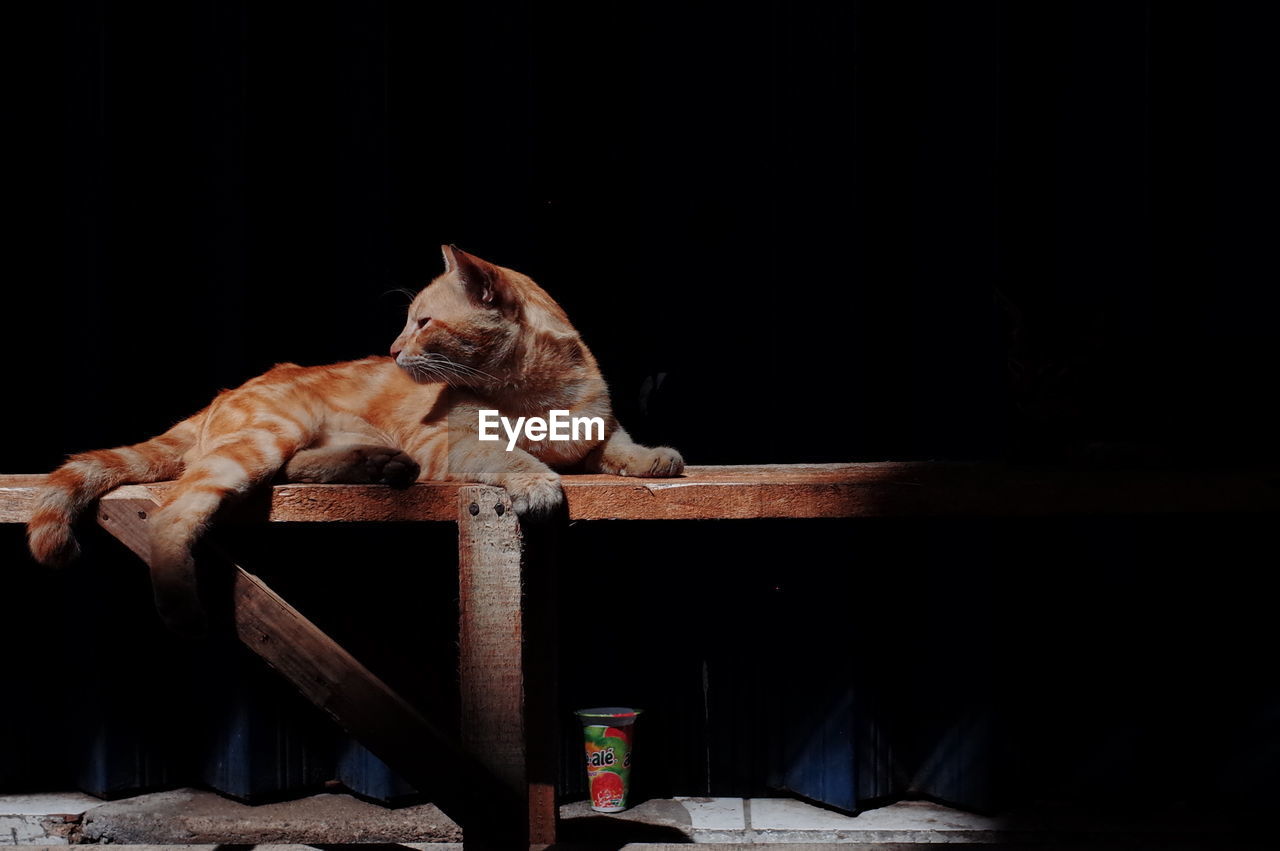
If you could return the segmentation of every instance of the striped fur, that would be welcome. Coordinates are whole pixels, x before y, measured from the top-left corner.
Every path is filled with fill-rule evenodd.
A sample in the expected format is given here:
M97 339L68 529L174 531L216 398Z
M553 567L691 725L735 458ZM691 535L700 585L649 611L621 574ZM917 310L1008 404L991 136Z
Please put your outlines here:
M62 565L79 554L72 527L77 516L97 498L121 484L178 479L149 523L152 581L161 618L178 632L197 634L204 630L204 615L197 596L192 549L220 507L281 474L294 481L407 483L414 480L478 481L508 488L518 514L545 514L564 499L553 466L637 476L678 475L684 463L674 449L636 446L612 417L607 390L594 359L558 305L528 277L445 246L446 271L413 299L405 327L386 356L314 368L283 364L233 390L222 392L208 408L153 439L137 445L76 455L49 477L28 527L29 545L38 562ZM520 440L516 449L478 440L478 410L496 407L505 417L546 416L551 409L568 410L572 416L599 416L607 423L605 438L560 442Z
M183 455L194 445L205 410L155 438L132 446L87 452L73 456L50 476L37 498L27 529L29 547L38 562L52 566L62 566L76 558L81 551L72 531L73 521L90 503L121 484L164 480L178 477L183 471Z

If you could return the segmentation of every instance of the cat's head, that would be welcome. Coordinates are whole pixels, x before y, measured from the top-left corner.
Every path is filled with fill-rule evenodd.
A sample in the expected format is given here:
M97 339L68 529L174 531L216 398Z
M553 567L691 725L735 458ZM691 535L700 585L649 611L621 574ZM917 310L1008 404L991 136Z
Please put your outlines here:
M441 246L446 270L415 297L409 308L406 325L389 350L397 363L418 382L445 382L459 386L488 387L510 382L532 340L548 336L576 335L561 308L527 276L469 254L453 246Z

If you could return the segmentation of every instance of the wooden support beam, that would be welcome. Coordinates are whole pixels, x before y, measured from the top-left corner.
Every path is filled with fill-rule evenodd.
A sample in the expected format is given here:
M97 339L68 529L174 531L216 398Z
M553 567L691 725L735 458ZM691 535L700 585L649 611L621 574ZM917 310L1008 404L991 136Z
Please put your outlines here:
M1077 470L944 462L880 462L855 464L823 464L688 468L684 476L672 479L643 479L598 475L566 475L563 479L570 519L720 519L927 516L1043 516L1059 514L1129 514L1280 511L1280 470L1264 469ZM285 484L254 495L226 521L323 522L455 521L460 483L420 483L402 491L379 486ZM25 523L43 475L0 476L0 523ZM171 483L124 486L103 499L162 498Z
M470 848L542 847L555 843L558 813L555 800L558 751L556 744L554 558L548 556L551 541L526 542L505 490L487 486L462 487L458 494L460 613L460 670L464 746L511 791L522 799L520 806L505 810L491 809L483 832L464 831L464 845Z
M524 803L508 788L428 719L259 579L211 551L201 556L202 572L214 574L212 586L218 599L206 599L216 624L233 629L237 638L383 761L418 787L436 790L436 804L466 829L484 819L477 802L508 811ZM158 504L149 497L119 497L101 500L98 518L101 526L146 561L150 555L146 522Z

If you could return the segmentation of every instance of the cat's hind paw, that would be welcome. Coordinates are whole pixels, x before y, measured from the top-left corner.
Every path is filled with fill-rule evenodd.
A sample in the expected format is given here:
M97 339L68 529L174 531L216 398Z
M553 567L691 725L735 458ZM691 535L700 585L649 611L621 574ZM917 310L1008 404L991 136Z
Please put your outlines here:
M416 481L420 471L419 465L407 454L390 447L377 447L375 451L368 452L364 460L364 465L371 482L388 485L397 488L406 487Z
M417 463L409 456L393 447L374 445L350 445L314 448L298 452L286 464L285 477L288 481L306 483L381 484L399 488L406 487L416 481L420 471Z

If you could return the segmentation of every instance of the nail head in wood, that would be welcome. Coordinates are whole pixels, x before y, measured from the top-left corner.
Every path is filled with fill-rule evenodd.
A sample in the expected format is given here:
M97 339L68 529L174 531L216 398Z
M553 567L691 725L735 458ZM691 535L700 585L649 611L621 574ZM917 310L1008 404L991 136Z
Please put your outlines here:
M505 508L502 503L495 504L495 511L498 516L502 516L504 514Z
M138 518L143 520L147 519L147 513L141 510L137 512Z
M473 516L477 516L480 510L478 504L472 502L469 507L469 513Z

